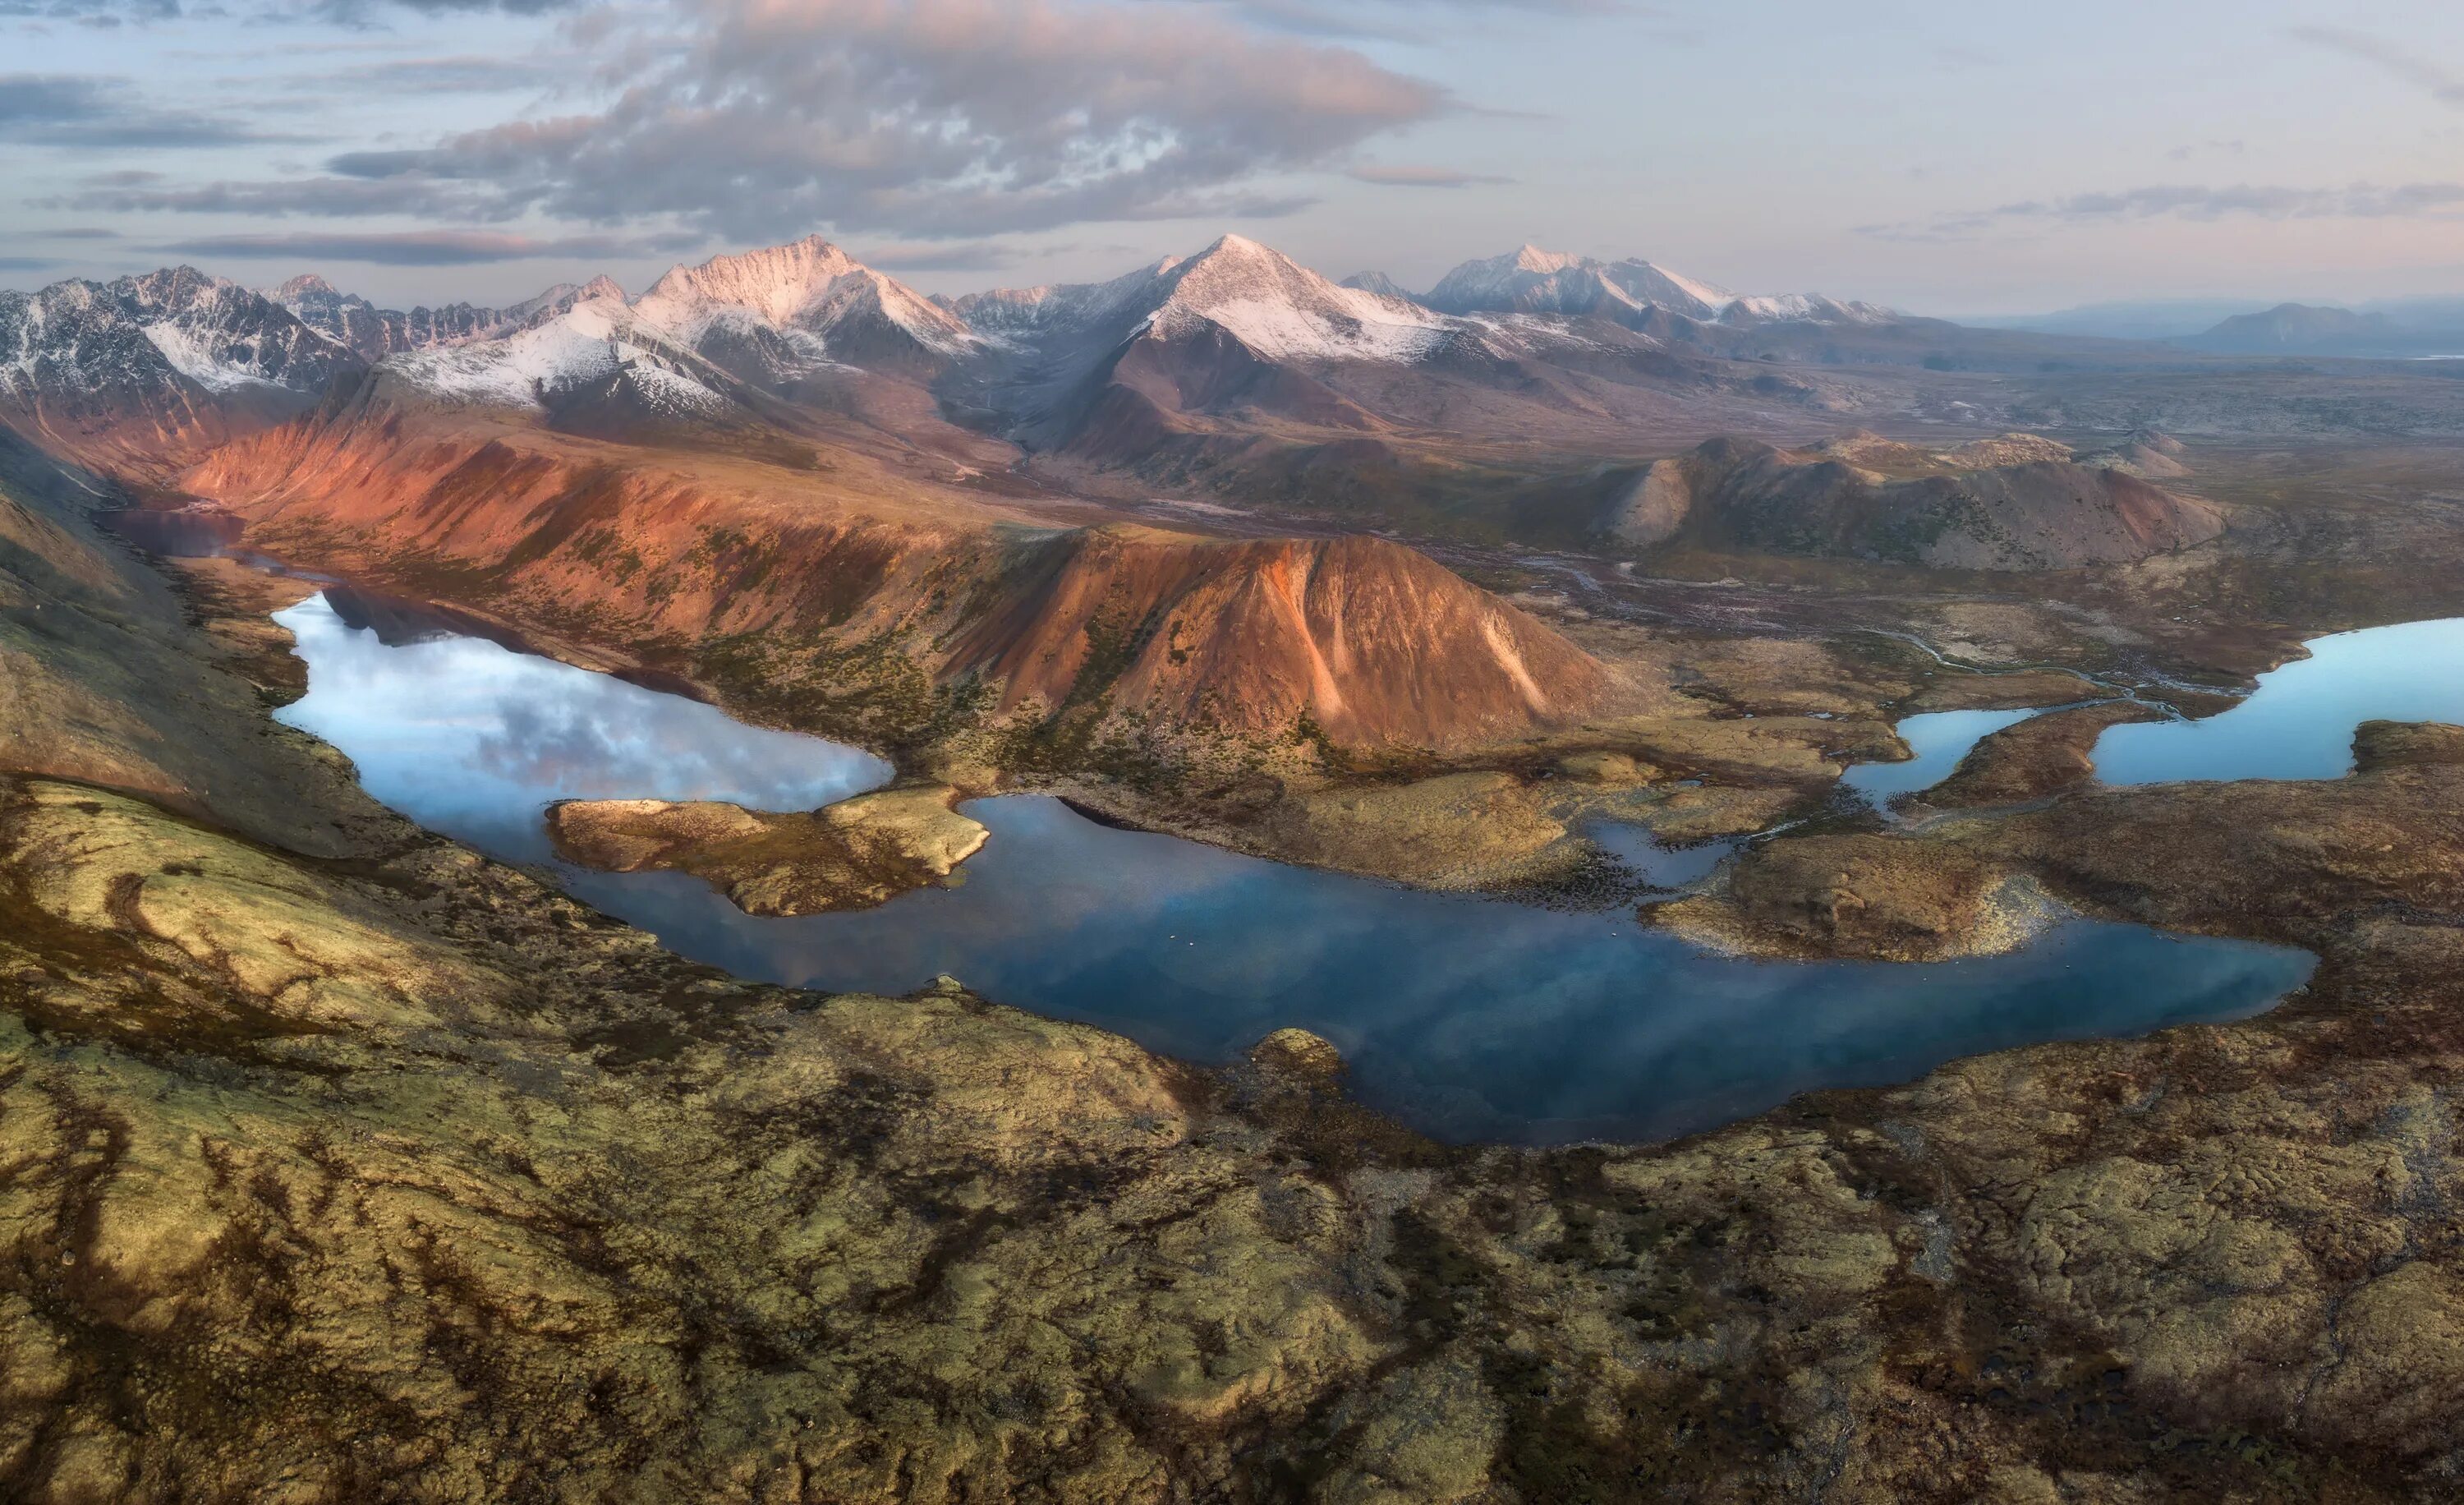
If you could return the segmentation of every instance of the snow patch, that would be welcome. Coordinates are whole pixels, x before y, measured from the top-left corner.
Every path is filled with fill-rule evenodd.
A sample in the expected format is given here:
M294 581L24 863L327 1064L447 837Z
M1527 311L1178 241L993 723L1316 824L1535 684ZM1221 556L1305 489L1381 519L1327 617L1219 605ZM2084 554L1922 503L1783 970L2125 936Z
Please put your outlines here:
M849 321L869 316L884 320L930 351L957 356L979 342L963 320L895 280L858 262L828 241L813 236L790 245L713 259L693 268L678 267L666 274L633 308L642 323L690 346L725 321L750 318L782 330L803 329L824 339Z
M604 305L582 304L542 324L499 340L418 351L389 358L383 366L433 394L460 401L527 409L540 409L540 395L608 376L642 352L619 340Z
M228 392L254 386L275 387L279 385L252 371L220 361L189 331L167 320L143 326L142 333L176 370L212 392Z
M1201 319L1219 324L1259 356L1271 360L1359 360L1409 362L1421 358L1444 339L1447 330L1441 320L1398 318L1393 311L1378 307L1330 310L1298 306L1283 300L1249 298L1214 302L1203 309L1167 308L1149 321L1149 331L1167 337L1186 333Z

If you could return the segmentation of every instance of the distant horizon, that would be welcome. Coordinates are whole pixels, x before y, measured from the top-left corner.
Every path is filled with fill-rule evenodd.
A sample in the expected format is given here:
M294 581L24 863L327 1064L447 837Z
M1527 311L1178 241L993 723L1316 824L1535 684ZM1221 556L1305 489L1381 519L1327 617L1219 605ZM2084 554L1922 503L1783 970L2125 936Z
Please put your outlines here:
M1422 289L1455 262L1529 241L1611 259L1634 255L1749 293L1818 293L1947 318L2023 318L2107 302L2208 298L2337 304L2464 293L2464 15L2431 1L2079 1L2050 15L1993 7L1957 15L1899 0L1851 10L1794 0L33 0L0 9L11 61L0 75L0 277L37 284L187 261L255 286L314 267L384 305L504 302L592 272L639 287L670 264L819 232L927 293L1092 280L1238 230L1337 278L1373 269Z
M203 257L174 255L147 267L66 271L33 279L20 277L0 281L0 292L33 292L61 281L82 279L99 282L184 266L269 295L297 277L319 276L340 294L365 297L380 307L402 308L468 302L480 306L509 306L559 286L579 286L605 275L631 298L638 298L670 271L803 240L800 234L780 241L742 245L674 259L635 281L580 262L502 297L474 297L459 292L391 300L364 292L347 270L371 264L344 256L263 277ZM2192 294L2109 298L2054 308L1954 312L1892 304L1896 312L1957 323L2010 326L2095 313L2215 310L2214 321L2242 312L2258 312L2288 304L2344 309L2364 313L2417 303L2464 302L2464 286L2453 292L2437 291L2340 301L2325 296ZM1588 256L1598 261L1643 260L1747 295L1810 292L1851 300L1876 301L1852 289L1740 287L1713 273L1637 254L1601 255L1525 239L1498 251L1461 256L1446 268L1514 254L1528 244L1551 253ZM1039 285L1037 281L962 280L953 272L928 278L912 276L822 232L814 232L858 261L930 295L950 297ZM1169 256L1195 255L1227 234L1238 234L1283 253L1270 237L1241 231L1221 231L1185 251L1168 252L1073 281L1101 282ZM1386 269L1366 265L1341 272L1290 257L1332 281ZM1439 278L1417 283L1398 277L1394 280L1416 297L1429 292ZM514 261L490 268L499 277L530 263ZM469 272L467 267L435 268L445 274Z

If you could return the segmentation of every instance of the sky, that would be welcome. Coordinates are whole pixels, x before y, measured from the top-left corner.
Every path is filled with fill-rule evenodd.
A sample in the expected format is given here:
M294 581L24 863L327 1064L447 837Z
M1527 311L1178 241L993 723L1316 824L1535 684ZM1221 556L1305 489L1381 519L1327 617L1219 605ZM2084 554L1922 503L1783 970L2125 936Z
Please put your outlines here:
M2058 6L1857 0L0 0L0 287L187 263L261 287L311 269L385 304L507 301L602 271L637 293L671 264L820 232L928 292L1102 278L1237 230L1334 277L1373 268L1423 289L1456 262L1532 243L1606 257L1639 255L1746 293L1819 292L1943 316L2017 315L2106 300L2212 298L2339 302L2464 294L2464 7L2448 0L2070 0Z

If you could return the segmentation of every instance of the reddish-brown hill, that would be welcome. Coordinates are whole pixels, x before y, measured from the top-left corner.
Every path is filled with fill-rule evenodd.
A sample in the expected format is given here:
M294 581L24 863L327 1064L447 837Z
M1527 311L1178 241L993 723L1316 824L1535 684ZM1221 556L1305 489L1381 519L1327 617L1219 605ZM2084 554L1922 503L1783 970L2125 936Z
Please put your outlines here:
M1215 541L1133 529L1074 530L1037 546L1028 568L1013 571L992 609L965 625L951 646L950 662L1000 677L1009 701L1065 701L1096 668L1119 702L1184 721L1259 730L1287 726L1304 714L1343 742L1438 744L1475 741L1576 719L1600 704L1610 684L1603 667L1534 619L1469 585L1422 555L1388 541L1356 536L1324 540Z
M1551 630L1410 549L1384 540L1223 541L1106 521L1087 508L1032 510L903 477L858 454L833 454L820 472L788 471L746 457L640 451L546 432L503 415L419 407L365 393L217 453L187 475L187 487L239 513L264 546L382 575L517 618L622 642L687 647L747 632L787 641L886 644L943 680L972 672L997 680L1002 705L1106 703L1178 725L1274 735L1306 717L1344 744L1460 747L1577 720L1616 699L1615 677Z
M296 414L308 400L275 387L214 395L184 386L147 392L16 392L0 397L0 424L46 454L141 486L159 484L232 439L254 433Z

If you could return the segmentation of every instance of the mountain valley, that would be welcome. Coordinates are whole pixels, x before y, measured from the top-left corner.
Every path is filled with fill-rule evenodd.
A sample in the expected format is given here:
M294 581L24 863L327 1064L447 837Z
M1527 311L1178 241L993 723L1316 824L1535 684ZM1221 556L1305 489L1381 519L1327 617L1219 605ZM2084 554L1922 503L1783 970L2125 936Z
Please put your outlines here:
M1648 262L1521 250L1465 263L1420 296L1366 274L1339 284L1237 234L1101 283L928 298L818 237L672 270L636 297L604 277L509 306L385 309L308 275L261 294L185 269L0 296L0 1110L13 1156L0 1182L0 1491L30 1498L356 1498L1840 1500L2434 1498L2464 1438L2440 1401L2464 1269L2453 1228L2464 763L2453 727L2363 724L2344 778L2098 785L2093 751L2112 725L2215 716L2324 632L2464 612L2464 386L2435 363L2285 359L1958 325L1816 295L1741 295ZM2028 947L2052 912L2312 955L2309 982L2262 1013L1970 1055L1893 1084L1823 1090L1661 1143L1443 1143L1360 1106L1342 1044L1283 1027L1224 1059L1188 1059L919 974L906 995L777 985L706 964L564 892L570 868L489 855L379 805L345 754L272 717L309 689L280 611L317 595L388 643L479 637L877 756L881 787L812 812L626 797L539 812L568 859L719 891L747 915L818 916L949 899L1003 828L979 805L1039 792L1134 834L1621 923L1735 956L1914 967ZM1860 802L1841 771L1908 755L1907 718L2026 709L1914 800ZM1605 827L1699 871L1639 874Z

